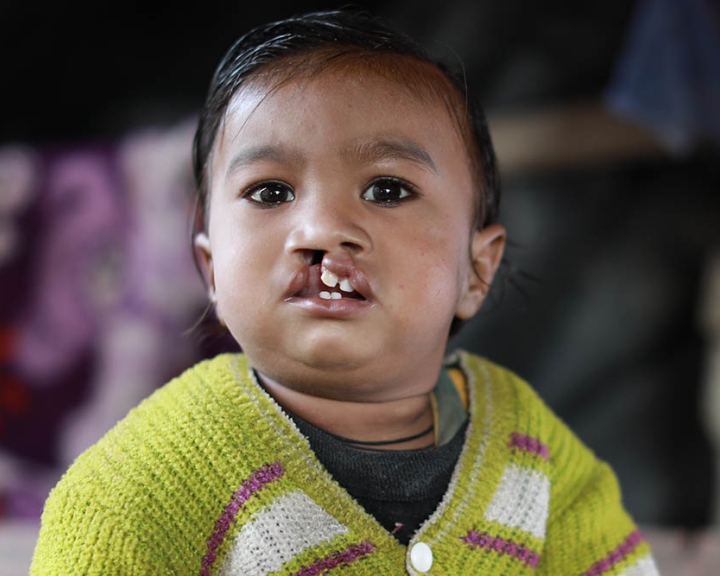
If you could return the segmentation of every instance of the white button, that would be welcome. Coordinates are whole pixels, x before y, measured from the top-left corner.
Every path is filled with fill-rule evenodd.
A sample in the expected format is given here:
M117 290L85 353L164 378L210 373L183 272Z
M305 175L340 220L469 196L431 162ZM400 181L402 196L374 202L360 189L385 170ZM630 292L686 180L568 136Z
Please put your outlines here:
M418 571L423 573L429 571L433 562L433 556L431 548L425 543L419 542L412 546L410 553L410 558L412 566Z

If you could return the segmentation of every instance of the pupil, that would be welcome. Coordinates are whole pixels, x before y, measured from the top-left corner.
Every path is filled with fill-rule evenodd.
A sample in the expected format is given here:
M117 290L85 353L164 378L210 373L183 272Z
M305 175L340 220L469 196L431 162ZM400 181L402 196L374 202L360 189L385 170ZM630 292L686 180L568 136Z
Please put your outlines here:
M376 200L381 201L397 200L399 196L398 185L394 183L388 182L389 183L377 184L375 186L374 195Z
M263 202L271 203L275 203L282 202L285 198L285 192L282 188L278 187L273 188L265 187L261 192L260 196Z

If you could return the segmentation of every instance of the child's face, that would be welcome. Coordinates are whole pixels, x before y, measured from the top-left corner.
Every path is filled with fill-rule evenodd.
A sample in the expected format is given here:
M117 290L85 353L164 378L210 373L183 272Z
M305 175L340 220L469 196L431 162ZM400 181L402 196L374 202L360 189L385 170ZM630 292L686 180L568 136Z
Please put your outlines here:
M217 138L211 162L208 237L199 237L218 314L260 374L294 390L335 398L387 400L432 389L443 356L452 318L470 318L481 304L487 287L473 274L469 246L488 282L502 252L504 233L498 225L479 232L472 232L474 186L465 145L444 104L430 97L420 98L395 82L361 70L352 73L326 72L310 80L290 80L273 92L257 85L243 88L230 104L222 134ZM325 269L352 285L352 293L326 286L319 277Z

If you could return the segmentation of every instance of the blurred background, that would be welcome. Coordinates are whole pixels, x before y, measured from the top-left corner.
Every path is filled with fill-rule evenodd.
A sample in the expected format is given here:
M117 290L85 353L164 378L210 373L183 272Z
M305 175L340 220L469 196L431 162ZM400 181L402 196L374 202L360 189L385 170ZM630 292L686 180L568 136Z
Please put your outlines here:
M529 380L546 401L619 476L627 507L650 538L664 574L709 574L720 559L717 488L720 439L720 7L715 0L612 0L577 2L562 0L378 0L356 3L388 18L445 61L463 64L470 88L487 112L504 183L502 217L511 241L502 277L493 288L493 299L451 344L488 356ZM190 147L196 116L215 65L236 37L254 25L308 10L338 7L336 2L253 3L207 0L201 3L44 3L7 0L0 7L0 72L3 110L0 137L0 576L26 573L45 496L73 459L158 386L200 359L233 346L225 338L201 338L202 330L190 330L205 308L205 291L192 262L189 230L193 188L190 170Z

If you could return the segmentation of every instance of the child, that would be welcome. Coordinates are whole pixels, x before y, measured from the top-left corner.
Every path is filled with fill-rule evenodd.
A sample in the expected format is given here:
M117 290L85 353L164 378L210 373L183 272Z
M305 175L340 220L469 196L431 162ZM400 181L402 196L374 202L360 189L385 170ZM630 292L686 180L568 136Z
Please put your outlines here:
M493 151L482 114L470 111L464 85L430 59L410 40L361 12L338 11L311 14L260 27L238 40L216 70L195 137L194 161L202 223L195 240L216 315L241 347L244 354L222 354L193 367L149 397L71 467L48 499L31 574L196 574L207 575L428 574L657 575L648 546L623 508L611 468L594 457L515 374L462 351L444 360L449 335L479 310L502 256L506 233L497 222L499 192Z

